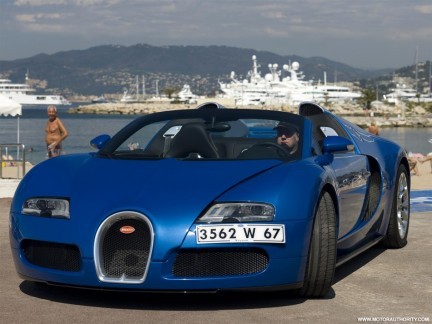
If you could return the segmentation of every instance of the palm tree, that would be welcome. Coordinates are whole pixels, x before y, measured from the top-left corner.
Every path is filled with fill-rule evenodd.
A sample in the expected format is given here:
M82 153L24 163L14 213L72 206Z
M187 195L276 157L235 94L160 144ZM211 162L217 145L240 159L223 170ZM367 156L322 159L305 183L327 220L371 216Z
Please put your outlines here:
M376 98L376 94L374 90L370 88L366 88L361 90L361 96L359 100L360 103L363 104L366 109L369 110L371 109L371 104Z
M173 94L179 92L179 88L174 86L168 86L164 88L162 92L166 95L167 95L169 99L171 99Z

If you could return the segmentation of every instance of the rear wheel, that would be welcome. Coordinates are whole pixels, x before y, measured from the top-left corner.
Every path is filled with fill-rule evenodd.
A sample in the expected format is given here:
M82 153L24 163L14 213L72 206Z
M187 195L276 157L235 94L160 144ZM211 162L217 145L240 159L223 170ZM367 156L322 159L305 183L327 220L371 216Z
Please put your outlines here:
M336 260L336 213L333 201L329 193L324 192L321 196L316 210L307 264L303 287L300 290L300 295L304 297L325 297L330 290L334 275Z
M390 218L386 236L383 242L386 247L393 248L403 248L407 243L410 214L410 196L408 182L408 172L405 166L401 164L399 167L396 179Z

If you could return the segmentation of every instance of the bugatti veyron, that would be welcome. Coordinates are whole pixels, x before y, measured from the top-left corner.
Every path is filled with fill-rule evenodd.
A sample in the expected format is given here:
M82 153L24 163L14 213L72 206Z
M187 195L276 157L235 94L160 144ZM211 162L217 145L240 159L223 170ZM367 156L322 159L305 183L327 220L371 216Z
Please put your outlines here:
M171 110L138 117L113 136L99 135L91 143L97 150L89 153L64 155L37 164L22 180L13 199L10 212L10 243L17 272L23 279L56 285L115 290L211 292L225 290L295 290L304 297L323 297L330 291L336 267L379 242L390 248L400 248L406 245L409 225L410 175L405 151L397 144L369 133L316 104L307 102L300 104L298 114L258 109L228 109L211 102L196 109ZM287 138L295 138L294 142L287 144Z

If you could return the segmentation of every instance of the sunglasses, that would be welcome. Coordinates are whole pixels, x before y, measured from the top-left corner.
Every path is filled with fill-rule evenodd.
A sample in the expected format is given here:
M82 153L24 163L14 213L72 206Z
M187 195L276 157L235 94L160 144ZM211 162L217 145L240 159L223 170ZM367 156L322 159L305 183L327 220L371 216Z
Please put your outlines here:
M280 137L284 135L287 137L290 137L294 135L295 133L295 131L286 129L279 129L277 132L277 136Z

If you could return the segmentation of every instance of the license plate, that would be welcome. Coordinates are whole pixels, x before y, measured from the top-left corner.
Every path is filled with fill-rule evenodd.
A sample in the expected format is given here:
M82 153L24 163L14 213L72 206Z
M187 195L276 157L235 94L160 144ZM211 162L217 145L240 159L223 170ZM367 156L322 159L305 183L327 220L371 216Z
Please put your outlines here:
M260 224L261 225L253 224L228 224L224 225L198 225L196 228L196 240L198 244L221 243L285 243L285 230L284 225L280 224L276 225Z

